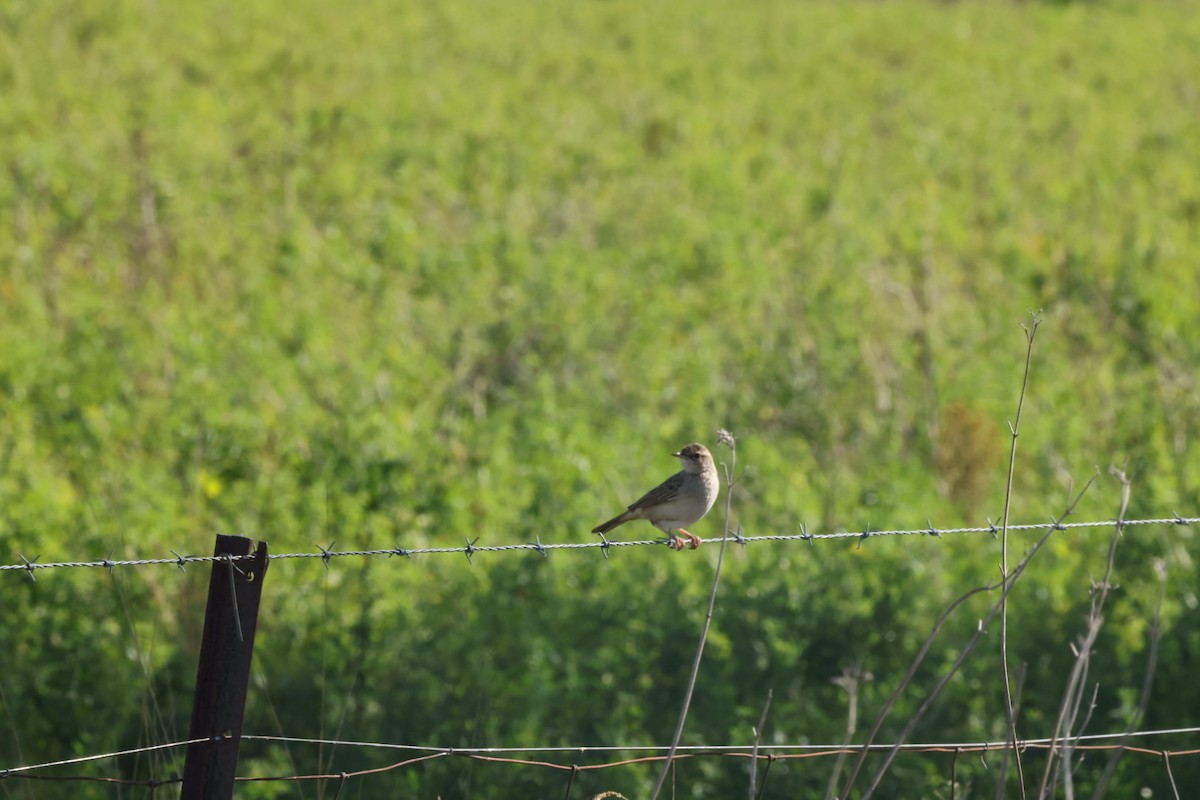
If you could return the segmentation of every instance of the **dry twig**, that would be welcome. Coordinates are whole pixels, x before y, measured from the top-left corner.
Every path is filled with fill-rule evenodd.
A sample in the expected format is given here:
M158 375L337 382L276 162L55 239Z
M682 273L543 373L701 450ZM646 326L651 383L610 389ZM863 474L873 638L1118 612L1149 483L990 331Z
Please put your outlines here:
M1031 313L1031 325L1021 325L1026 334L1027 346L1024 371L1015 420L1010 426L1011 444L1001 529L1001 547L1002 551L1001 574L1003 581L1008 581L1008 534L1018 435L1029 379L1034 340L1041 321L1040 314ZM1001 623L1001 661L1009 736L1013 757L1016 764L1022 800L1025 796L1023 767L1017 746L1016 716L1009 670L1007 641L1008 640L1007 591L1001 597L1000 619ZM1004 775L1001 775L998 797L1003 795Z

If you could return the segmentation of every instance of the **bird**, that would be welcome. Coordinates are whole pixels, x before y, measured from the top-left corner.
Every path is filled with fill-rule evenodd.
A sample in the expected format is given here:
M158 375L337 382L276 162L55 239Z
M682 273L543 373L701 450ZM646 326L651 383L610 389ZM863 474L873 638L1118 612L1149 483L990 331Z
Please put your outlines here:
M591 532L602 535L628 521L646 519L668 536L668 546L677 551L683 550L684 542L673 532L677 531L688 538L688 547L693 550L700 546L701 539L683 528L702 519L712 507L719 493L719 477L711 454L703 444L692 443L671 454L681 462L683 469L670 477L629 506L626 511L594 528Z

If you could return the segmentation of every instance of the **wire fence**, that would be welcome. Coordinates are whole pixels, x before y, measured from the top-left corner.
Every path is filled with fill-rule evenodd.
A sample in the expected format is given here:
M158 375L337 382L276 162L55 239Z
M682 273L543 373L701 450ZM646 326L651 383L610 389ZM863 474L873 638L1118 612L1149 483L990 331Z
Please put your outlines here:
M566 777L568 798L577 773L629 766L699 759L741 760L769 768L772 763L870 752L939 753L953 756L951 784L959 756L1011 749L1012 741L844 744L777 744L681 746L673 749L664 745L603 745L520 747L453 747L250 734L240 736L241 741L283 746L298 745L396 753L386 764L349 771L331 771L323 759L315 772L271 775L241 775L239 782L276 782L345 781L451 759L511 765L560 773ZM1170 777L1171 759L1200 756L1200 727L1177 728L1023 740L1016 742L1018 750L1119 752L1161 759ZM666 545L667 539L619 541L599 536L597 541L548 543L540 541L497 545L481 545L478 538L465 540L463 546L337 550L334 543L311 552L272 554L269 559L320 559L327 567L334 558L405 557L458 554L471 563L476 554L536 553L546 558L551 551L599 551L607 559L612 548ZM54 761L0 768L0 784L7 780L96 782L154 789L183 782L178 773L139 778L100 774L61 774L65 768L194 746L215 745L231 736L220 737L189 739ZM732 535L702 540L708 543L749 544L763 542L793 543L850 540L864 541L878 537L934 537L977 534L1000 535L1001 525L989 522L986 526L889 530L871 530L810 533L803 527L794 534L743 535L740 529ZM38 557L19 556L19 563L0 565L0 571L25 574L32 580L38 571L48 569L174 566L183 570L190 564L246 561L256 555L190 556L171 550L171 558L115 559L38 563ZM1007 532L1045 532L1105 528L1122 530L1147 526L1188 526L1200 522L1200 516L1173 515L1166 517L1065 522L1056 518L1046 522L1008 525Z
M769 762L829 757L862 752L864 746L849 744L747 744L678 746L673 756L668 756L669 745L550 746L538 747L444 747L378 742L252 734L243 734L242 741L405 752L408 757L377 767L362 770L281 775L237 776L237 782L279 782L344 780L392 771L434 760L455 758L541 768L561 772L594 771L641 764L702 758L736 759ZM1077 751L1102 752L1118 751L1161 758L1200 756L1200 746L1154 747L1130 744L1130 740L1169 737L1200 737L1200 727L1181 728L1084 735L1069 738L1022 739L1016 744L1020 750L1071 749ZM152 788L181 782L179 775L158 779L137 779L90 775L39 775L35 773L83 764L204 744L218 744L230 736L190 739L80 757L0 769L0 780L19 778L35 780L101 782ZM897 748L905 753L966 755L1010 749L1010 741L902 743ZM898 745L878 743L865 746L869 752L887 752Z
M600 534L598 541L546 543L539 541L497 545L479 545L479 537L464 540L464 546L446 547L389 548L360 550L335 550L336 541L325 547L317 545L317 551L269 554L269 560L300 559L321 559L327 566L332 559L355 557L412 557L420 555L463 555L472 564L475 554L536 552L546 558L551 551L576 551L599 550L606 559L613 548L669 545L669 539L615 541ZM1002 529L1000 524L990 522L985 526L938 528L931 526L920 529L843 531L810 534L804 526L795 534L742 535L740 531L728 536L700 539L705 543L729 542L744 545L760 542L813 543L818 541L857 539L860 543L875 537L920 536L937 537L955 535L982 534L998 535ZM41 570L75 568L105 568L156 566L174 566L183 571L190 564L252 560L257 555L182 555L171 549L172 557L137 559L107 559L38 563L39 555L29 558L19 554L19 563L0 564L0 571L26 574L32 579ZM1174 515L1170 517L1123 520L1115 519L1069 522L1053 519L1047 522L1008 525L1008 532L1084 529L1160 525L1187 526L1200 522L1200 517Z

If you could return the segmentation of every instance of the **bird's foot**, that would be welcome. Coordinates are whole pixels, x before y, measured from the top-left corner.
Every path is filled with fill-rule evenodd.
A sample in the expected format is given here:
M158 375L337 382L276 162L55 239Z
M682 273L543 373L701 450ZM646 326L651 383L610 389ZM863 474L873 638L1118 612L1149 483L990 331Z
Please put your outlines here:
M678 533L683 535L681 536L673 532L668 534L668 538L667 543L670 548L678 552L683 550L685 546L689 549L695 550L701 545L701 538L683 529L679 529ZM686 544L683 536L687 539Z

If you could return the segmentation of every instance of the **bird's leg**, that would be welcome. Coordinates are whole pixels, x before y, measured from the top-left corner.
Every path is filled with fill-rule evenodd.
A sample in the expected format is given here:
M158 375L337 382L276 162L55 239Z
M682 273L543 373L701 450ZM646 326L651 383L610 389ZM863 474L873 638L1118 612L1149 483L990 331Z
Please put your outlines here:
M684 550L684 542L680 537L676 535L674 531L668 531L667 536L668 541L667 543L670 548L678 552Z
M678 532L682 534L688 538L688 548L694 550L700 546L702 541L700 537L683 529L678 529ZM679 542L679 549L682 549L682 542Z

